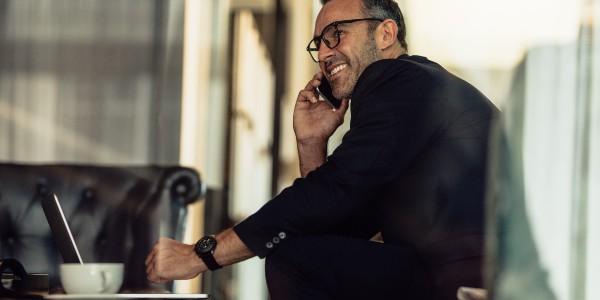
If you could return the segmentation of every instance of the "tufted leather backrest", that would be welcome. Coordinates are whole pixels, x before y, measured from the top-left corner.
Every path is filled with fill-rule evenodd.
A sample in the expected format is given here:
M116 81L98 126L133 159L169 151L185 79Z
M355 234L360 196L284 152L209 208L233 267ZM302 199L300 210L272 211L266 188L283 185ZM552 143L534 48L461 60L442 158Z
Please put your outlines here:
M123 287L129 289L141 289L149 287L145 273L144 260L155 241L162 235L178 239L182 238L187 205L199 199L202 189L198 173L192 169L180 167L114 167L104 166L0 164L0 258L17 258L29 273L38 272L49 274L51 287L60 286L58 266L63 261L53 240L39 200L41 196L51 192L57 194L84 262L121 262L125 264L125 278Z

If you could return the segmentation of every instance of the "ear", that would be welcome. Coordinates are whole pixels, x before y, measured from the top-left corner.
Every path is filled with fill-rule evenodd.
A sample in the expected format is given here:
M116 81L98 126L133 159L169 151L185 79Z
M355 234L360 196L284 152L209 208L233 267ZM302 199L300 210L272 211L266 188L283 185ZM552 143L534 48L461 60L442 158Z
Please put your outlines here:
M377 27L376 32L376 42L378 49L383 50L387 49L394 44L397 40L398 26L394 21L390 19L386 19Z

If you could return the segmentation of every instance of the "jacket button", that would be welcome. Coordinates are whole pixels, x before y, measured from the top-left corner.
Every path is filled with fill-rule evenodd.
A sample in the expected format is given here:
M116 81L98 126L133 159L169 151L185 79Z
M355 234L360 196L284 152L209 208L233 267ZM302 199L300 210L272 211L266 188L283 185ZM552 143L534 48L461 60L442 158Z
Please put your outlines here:
M268 242L265 244L266 248L270 249L274 247L274 244L272 242Z
M281 240L277 237L274 237L272 240L273 243L278 244L280 241Z
M286 233L284 232L280 232L278 235L280 239L285 239L286 237Z

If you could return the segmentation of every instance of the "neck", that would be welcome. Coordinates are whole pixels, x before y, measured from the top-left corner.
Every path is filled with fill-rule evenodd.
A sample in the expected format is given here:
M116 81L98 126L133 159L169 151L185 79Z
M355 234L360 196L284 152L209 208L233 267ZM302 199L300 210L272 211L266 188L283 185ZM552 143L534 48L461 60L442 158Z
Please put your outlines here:
M394 45L382 51L382 58L385 59L393 59L397 58L403 54L406 54L407 52L399 43L395 43Z

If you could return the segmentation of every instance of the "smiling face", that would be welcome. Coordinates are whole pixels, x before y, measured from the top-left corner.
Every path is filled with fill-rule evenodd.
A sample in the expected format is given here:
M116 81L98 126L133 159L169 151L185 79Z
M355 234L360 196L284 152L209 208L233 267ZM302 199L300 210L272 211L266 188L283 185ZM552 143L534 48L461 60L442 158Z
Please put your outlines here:
M367 66L377 60L381 59L373 35L369 30L369 23L374 21L361 21L352 23L337 25L340 32L340 40L338 45L334 49L330 49L322 42L319 51L319 65L332 87L333 94L337 99L350 98L359 77ZM364 18L369 17L362 14L362 4L361 0L334 0L326 3L321 10L317 18L315 28L315 36L319 36L325 27L333 22L343 20Z

